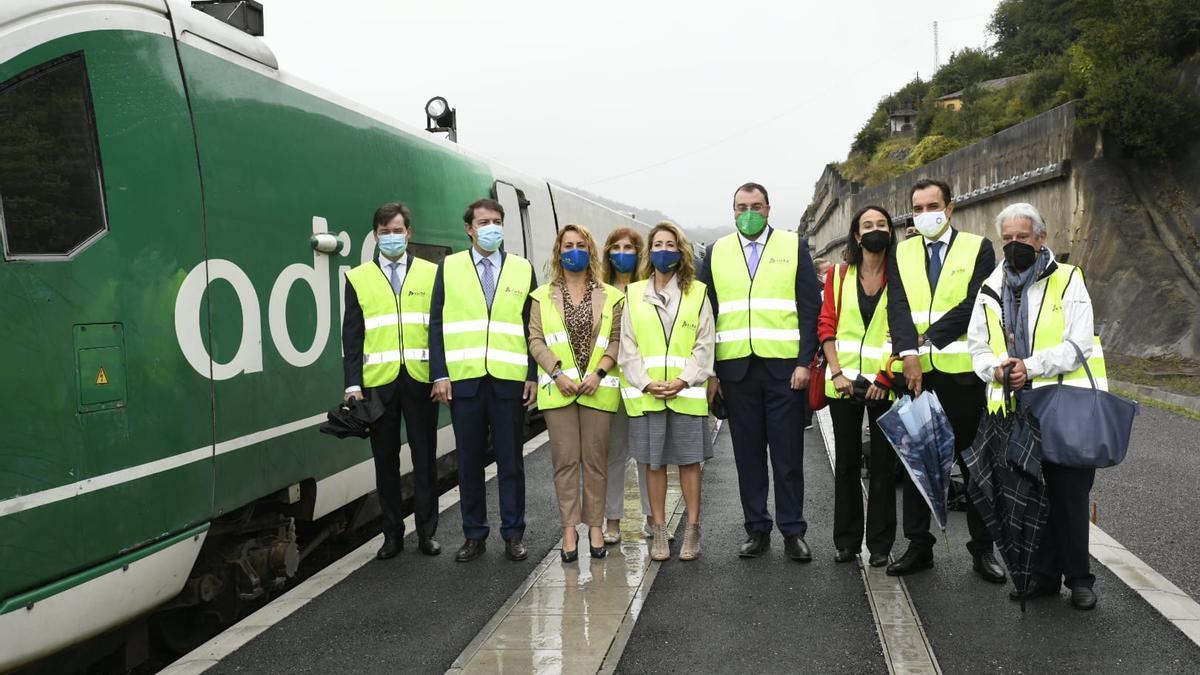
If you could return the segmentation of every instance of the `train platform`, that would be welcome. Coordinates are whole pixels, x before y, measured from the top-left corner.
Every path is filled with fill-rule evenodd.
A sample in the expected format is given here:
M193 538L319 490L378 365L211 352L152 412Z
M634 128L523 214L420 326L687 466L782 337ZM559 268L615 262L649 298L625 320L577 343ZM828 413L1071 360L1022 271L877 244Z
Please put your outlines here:
M624 519L624 543L610 548L608 558L565 565L559 561L560 536L545 434L526 444L528 560L508 562L495 536L482 560L457 565L450 554L461 541L455 490L444 495L439 538L447 552L432 558L416 554L414 536L402 556L386 562L372 560L379 542L371 542L169 667L165 673L579 672L852 672L856 673L1063 672L1200 673L1200 542L1192 528L1200 497L1190 484L1164 477L1200 474L1200 421L1145 407L1135 426L1134 446L1121 468L1099 472L1093 495L1100 519L1090 538L1099 604L1091 613L1073 610L1066 596L1031 601L1025 614L1006 597L1011 587L988 584L971 573L964 513L952 511L947 545L938 542L934 569L898 580L855 562L833 562L831 436L824 412L806 434L806 513L815 561L804 565L785 559L777 532L769 555L753 560L740 560L735 553L744 536L728 429L718 430L714 458L704 466L702 557L696 562L650 563L637 518ZM667 498L674 528L684 521L682 501L674 490ZM628 482L628 514L637 511L636 484ZM892 555L904 552L901 538Z

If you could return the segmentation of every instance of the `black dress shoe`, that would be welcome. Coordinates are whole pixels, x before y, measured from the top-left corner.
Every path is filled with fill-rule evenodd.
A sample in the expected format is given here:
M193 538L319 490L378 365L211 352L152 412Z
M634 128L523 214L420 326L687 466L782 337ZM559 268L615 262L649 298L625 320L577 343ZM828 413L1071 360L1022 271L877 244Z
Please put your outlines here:
M746 558L756 558L761 556L766 553L770 546L770 534L763 532L755 532L749 534L747 539L740 547L738 553L739 557Z
M903 576L933 567L934 562L932 551L925 549L918 549L910 547L900 558L886 568L886 575L891 576Z
M784 535L785 555L794 561L803 562L811 562L813 558L811 551L803 538L797 535Z
M560 550L561 559L563 563L572 563L578 561L578 547L574 550L568 551L564 549Z
M420 538L418 547L421 553L428 556L434 556L439 555L441 551L441 547L439 543L431 537Z
M1085 586L1080 586L1072 589L1071 598L1071 603L1074 608L1081 610L1092 610L1096 605L1097 601L1097 597L1093 589Z
M480 557L486 550L486 544L485 540L481 540L467 539L457 552L455 558L456 562L470 562Z
M846 549L838 549L834 558L835 562L839 563L843 563L851 561L857 556L858 552L848 548Z
M506 539L506 556L513 561L520 561L527 558L527 551L520 538Z
M886 565L888 562L889 558L887 554L883 554L871 553L869 560L869 565L872 567L880 567Z
M1002 568L996 560L991 552L986 552L974 555L973 569L976 574L985 580L992 583L1001 584L1005 582L1006 576Z
M377 553L377 559L384 560L392 558L399 554L403 550L404 544L403 536L393 536L385 535L384 543Z
M1041 597L1056 596L1060 594L1060 588L1058 584L1052 584L1048 581L1036 576L1032 576L1029 580L1025 591L1019 593L1015 589L1009 593L1009 599L1015 601L1028 600Z

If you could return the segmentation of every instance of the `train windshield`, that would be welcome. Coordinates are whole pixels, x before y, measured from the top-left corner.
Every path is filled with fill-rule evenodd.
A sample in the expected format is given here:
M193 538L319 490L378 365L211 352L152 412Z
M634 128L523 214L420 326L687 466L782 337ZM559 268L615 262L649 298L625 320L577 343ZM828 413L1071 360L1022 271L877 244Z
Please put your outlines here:
M65 259L108 229L93 107L85 61L80 53L31 69L0 85L0 223L6 259Z

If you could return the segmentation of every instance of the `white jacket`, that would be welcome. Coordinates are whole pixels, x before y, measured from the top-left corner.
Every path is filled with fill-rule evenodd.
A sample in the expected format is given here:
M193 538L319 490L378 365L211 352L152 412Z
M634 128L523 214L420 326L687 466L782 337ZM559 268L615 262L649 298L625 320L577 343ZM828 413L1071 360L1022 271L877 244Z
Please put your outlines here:
M1070 340L1079 346L1085 358L1090 356L1093 348L1094 320L1091 302L1082 274L1077 273L1072 278L1063 296L1064 332L1061 342L1051 347L1036 351L1024 361L1030 379L1037 377L1052 377L1074 371L1082 365L1074 349L1066 340ZM969 351L972 356L973 369L984 382L994 382L994 369L1001 363L990 347L984 303L992 301L981 291L977 296L967 334ZM1032 285L1023 301L1028 303L1029 334L1033 335L1050 274L1059 266L1052 261L1040 278ZM983 284L1002 298L1003 266L1002 260Z

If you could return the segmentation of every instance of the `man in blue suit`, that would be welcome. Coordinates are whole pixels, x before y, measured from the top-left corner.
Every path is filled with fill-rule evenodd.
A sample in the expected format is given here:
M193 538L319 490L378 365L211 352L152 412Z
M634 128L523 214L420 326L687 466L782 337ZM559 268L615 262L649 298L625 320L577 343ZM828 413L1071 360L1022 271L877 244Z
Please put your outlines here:
M747 538L738 551L742 558L760 557L768 550L771 530L777 525L784 539L786 556L800 562L811 562L812 554L804 539L808 526L803 514L803 434L809 363L817 347L816 323L820 307L816 276L806 238L768 226L770 203L765 187L749 182L735 191L733 216L738 230L710 245L698 279L706 283L716 322L716 379L710 380L709 399L721 393L727 406ZM768 472L768 448L775 495L776 517L773 521L767 502L770 480Z
M471 204L463 215L466 233L473 243L470 249L449 256L440 264L433 288L430 316L430 373L433 380L432 398L450 407L458 457L460 500L465 542L456 555L456 562L470 562L484 553L490 528L487 518L484 473L489 437L498 468L502 535L509 560L524 560L527 554L523 541L525 525L525 480L522 449L524 412L536 399L536 364L527 351L531 293L538 286L531 264L522 257L502 251L504 209L497 201L483 198Z

